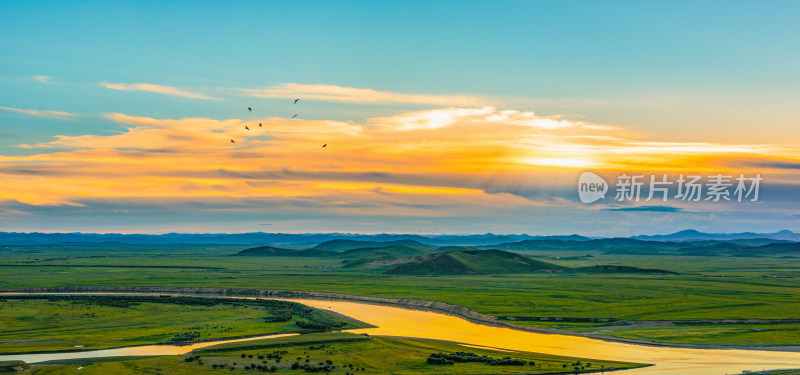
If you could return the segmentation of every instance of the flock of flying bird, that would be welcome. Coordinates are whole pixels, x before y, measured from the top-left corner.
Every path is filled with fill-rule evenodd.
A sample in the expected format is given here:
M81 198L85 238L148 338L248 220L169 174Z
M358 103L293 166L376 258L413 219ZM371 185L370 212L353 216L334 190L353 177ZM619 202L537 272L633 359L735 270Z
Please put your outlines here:
M250 129L245 122L244 128L249 131ZM297 98L299 99L294 99L294 100L293 104L297 104L297 102L301 99ZM247 108L249 112L252 112L252 107L249 107ZM296 118L298 115L299 114L295 114L290 118ZM230 141L232 143L236 143L234 139L231 138ZM259 127L263 127L262 123L259 123L258 125ZM323 148L327 147L327 144L325 144L321 147Z

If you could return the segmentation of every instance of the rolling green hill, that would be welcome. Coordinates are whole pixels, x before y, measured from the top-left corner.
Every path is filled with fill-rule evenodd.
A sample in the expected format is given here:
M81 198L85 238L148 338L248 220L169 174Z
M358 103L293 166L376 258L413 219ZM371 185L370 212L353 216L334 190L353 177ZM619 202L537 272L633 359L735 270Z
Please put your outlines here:
M579 241L555 239L546 239L526 240L496 245L491 248L514 251L597 251L610 255L672 255L695 256L768 256L800 253L800 243L764 238L736 239L728 241L712 240L687 241L681 242L656 241L628 238L605 238Z
M680 253L683 255L696 256L719 256L739 252L743 248L747 248L748 246L738 244L730 242L723 242L721 243L715 243L707 245L693 246L680 249Z
M543 270L564 270L568 268L531 259L521 255L500 250L455 251L430 254L406 259L401 263L397 264L385 273L389 274L410 275L472 275L489 274L528 273Z
M800 253L800 243L796 242L789 243L773 243L765 245L750 248L756 253L766 255L787 254L792 253L796 254ZM751 249L747 249L746 251Z
M738 242L723 242L700 246L693 246L680 249L680 254L685 255L712 256L769 256L800 253L800 243L794 242L775 242L761 245L753 246L742 244Z
M340 258L345 258L342 263L345 263L344 267L351 268L359 267L372 268L381 268L400 259L427 254L431 254L432 250L402 245L369 248L363 248L348 250L338 254Z
M259 256L263 257L267 256L276 257L328 257L337 255L337 253L333 253L329 251L325 251L312 249L300 250L293 250L268 246L261 246L259 247L249 248L232 255L235 256Z
M374 247L352 249L344 251L338 256L348 258L359 258L367 256L371 257L376 256L395 256L400 257L415 256L429 254L433 251L426 248L415 247L404 245L392 245L388 246Z

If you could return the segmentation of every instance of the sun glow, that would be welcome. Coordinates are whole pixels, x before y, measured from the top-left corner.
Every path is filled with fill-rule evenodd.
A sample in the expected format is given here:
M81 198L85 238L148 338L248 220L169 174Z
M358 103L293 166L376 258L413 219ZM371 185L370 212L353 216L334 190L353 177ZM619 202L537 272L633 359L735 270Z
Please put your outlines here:
M538 173L552 175L557 168L568 174L577 169L671 172L678 168L682 170L727 172L742 165L794 165L800 151L763 145L734 145L702 143L644 142L618 128L537 116L532 112L479 108L448 108L402 113L389 117L376 117L359 122L323 120L251 119L251 123L263 122L266 126L246 131L243 119L183 118L179 119L139 117L120 113L107 114L106 119L127 127L126 131L104 135L57 135L54 141L20 146L35 152L25 155L0 155L0 177L9 182L0 187L3 198L30 204L69 204L87 199L159 198L176 199L229 198L233 199L318 198L333 201L370 197L376 206L399 203L398 197L412 195L436 197L432 202L480 196L484 202L489 194L513 206L520 203L498 185L524 185Z
M528 158L522 159L523 163L532 165L553 167L576 168L585 168L597 166L598 164L592 161L581 159L559 158L536 157L534 158Z

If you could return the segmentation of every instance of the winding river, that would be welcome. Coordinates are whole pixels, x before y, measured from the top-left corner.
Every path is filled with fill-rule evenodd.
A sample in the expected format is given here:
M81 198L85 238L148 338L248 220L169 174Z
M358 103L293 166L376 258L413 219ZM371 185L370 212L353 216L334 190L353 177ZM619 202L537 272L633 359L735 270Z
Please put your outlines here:
M300 299L287 299L294 302L342 314L377 327L354 330L351 332L382 336L392 336L452 341L467 345L495 348L511 351L526 351L550 354L655 364L650 367L625 371L624 374L651 374L716 375L737 374L744 370L758 370L800 368L800 352L761 350L723 349L698 349L663 347L628 344L567 335L536 333L476 324L460 318L435 312L406 309L397 307L352 302ZM155 345L91 351L63 353L0 355L0 361L17 359L32 363L64 359L127 356L178 355L200 348L222 343L261 339L287 335L274 335L243 339L208 342L185 346Z

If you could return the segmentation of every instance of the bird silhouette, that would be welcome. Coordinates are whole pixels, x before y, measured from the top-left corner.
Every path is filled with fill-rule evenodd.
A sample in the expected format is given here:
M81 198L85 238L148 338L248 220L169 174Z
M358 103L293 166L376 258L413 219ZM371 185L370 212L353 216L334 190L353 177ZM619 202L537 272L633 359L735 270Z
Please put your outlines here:
M231 144L232 143L234 143L236 142L232 139L230 139Z
M259 123L259 127L262 127L262 125L263 124Z
M326 144L325 144L321 147L324 148L328 145Z
M248 111L252 111L252 108L250 107L248 107Z
M294 118L295 118L299 115L296 114L291 117Z
M250 129L249 127L245 125L245 129L247 130L251 130Z
M294 104L296 104L300 99L299 98L294 100Z

